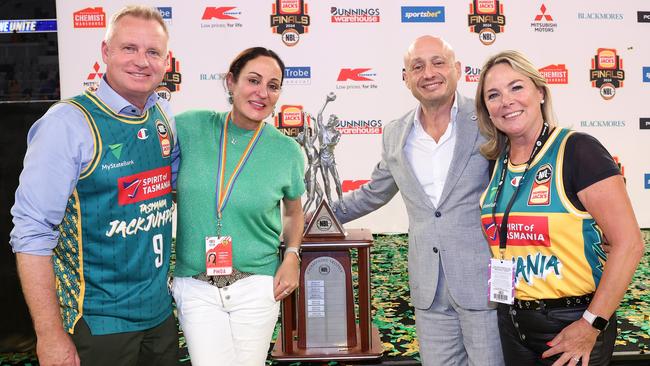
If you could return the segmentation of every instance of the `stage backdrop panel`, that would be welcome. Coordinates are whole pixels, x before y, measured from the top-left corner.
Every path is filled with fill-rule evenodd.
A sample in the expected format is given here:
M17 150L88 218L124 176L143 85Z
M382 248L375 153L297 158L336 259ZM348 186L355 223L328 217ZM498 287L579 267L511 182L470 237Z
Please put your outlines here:
M552 83L553 99L561 125L591 134L601 141L622 166L640 227L650 227L650 166L648 138L650 134L650 44L646 41L650 30L650 4L645 0L617 2L600 0L582 1L451 0L402 2L390 0L329 1L319 0L190 1L184 3L146 0L142 2L159 8L169 26L171 64L159 94L169 99L177 113L192 108L229 109L222 79L231 59L246 47L261 45L277 51L288 66L283 93L277 106L296 105L313 114L320 109L328 92L336 92L337 98L324 112L339 115L343 135L337 150L337 162L345 190L350 190L369 179L372 170L380 158L382 129L392 120L400 117L418 104L402 82L403 55L413 38L425 34L444 36L453 46L463 69L458 91L473 97L481 65L488 56L505 49L517 49L527 54ZM61 90L62 97L70 97L97 83L104 71L99 47L111 14L130 1L117 0L109 2L68 0L57 2ZM367 227L376 232L406 232L408 223L403 203L399 195L385 207L349 225L353 227Z

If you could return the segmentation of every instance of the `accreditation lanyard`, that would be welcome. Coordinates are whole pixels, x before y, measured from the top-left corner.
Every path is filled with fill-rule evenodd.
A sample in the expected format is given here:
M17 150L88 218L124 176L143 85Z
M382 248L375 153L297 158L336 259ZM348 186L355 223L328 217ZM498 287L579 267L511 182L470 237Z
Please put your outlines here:
M263 122L260 123L246 147L234 169L227 181L225 175L227 151L228 133L228 125L232 120L231 113L229 113L220 134L217 185L216 189L217 193L217 236L221 237L222 218L223 212L226 206L235 183L238 177L260 138L263 130L266 124Z
M536 141L532 152L526 164L525 168L516 188L505 209L502 216L501 226L496 225L496 210L499 198L503 189L504 183L507 173L509 158L510 147L509 144L504 153L503 163L492 210L492 220L494 225L498 228L499 242L499 249L502 261L504 259L505 249L506 251L509 215L517 195L524 182L525 176L534 158L538 154L549 135L549 124L544 121L542 130Z

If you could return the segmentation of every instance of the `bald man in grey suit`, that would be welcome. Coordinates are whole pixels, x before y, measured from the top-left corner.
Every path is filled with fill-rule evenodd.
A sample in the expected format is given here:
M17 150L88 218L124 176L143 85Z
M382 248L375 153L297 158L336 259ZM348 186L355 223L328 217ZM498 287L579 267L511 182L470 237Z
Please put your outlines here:
M400 190L409 218L409 279L412 302L415 308L416 325L423 365L503 365L503 359L498 332L495 307L488 302L487 277L490 251L481 229L479 197L488 184L488 163L480 154L478 148L485 141L479 133L473 100L461 96L455 91L461 71L452 49L443 39L424 35L415 40L404 57L404 82L419 102L418 107L386 126L383 136L382 158L372 173L371 181L342 198L348 213L336 209L336 214L341 222L348 222L373 211L384 205Z

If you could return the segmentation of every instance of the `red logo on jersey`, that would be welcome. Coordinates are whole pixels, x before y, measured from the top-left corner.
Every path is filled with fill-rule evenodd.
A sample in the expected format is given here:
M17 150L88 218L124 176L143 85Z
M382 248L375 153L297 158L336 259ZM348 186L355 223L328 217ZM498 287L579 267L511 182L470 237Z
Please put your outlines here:
M549 247L551 246L548 227L548 217L542 216L522 216L510 215L508 220L507 243L508 246L542 246ZM501 225L502 217L496 217L496 226L491 217L482 217L482 224L488 238L488 241L491 246L499 246L499 232Z
M162 196L171 193L171 166L166 166L128 176L118 178L118 204L122 206Z

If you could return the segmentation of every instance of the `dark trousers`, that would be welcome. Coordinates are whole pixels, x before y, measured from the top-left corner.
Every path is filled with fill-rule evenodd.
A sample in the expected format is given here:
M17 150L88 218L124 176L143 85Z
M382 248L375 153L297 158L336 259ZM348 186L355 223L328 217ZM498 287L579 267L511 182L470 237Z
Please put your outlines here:
M558 359L562 354L555 355L546 359L541 358L542 353L551 348L545 344L550 341L564 328L580 318L587 307L558 308L535 310L521 310L508 305L500 304L497 310L499 330L505 363L507 366L550 365ZM608 366L612 355L617 332L616 327L616 316L613 315L607 328L599 334L590 356L589 366ZM577 364L582 366L582 361Z
M153 328L142 331L119 333L104 335L92 335L88 326L83 317L77 322L72 337L83 366L143 366L147 365L174 366L179 364L178 352L179 348L178 337L178 331L175 318L172 314L161 324Z

